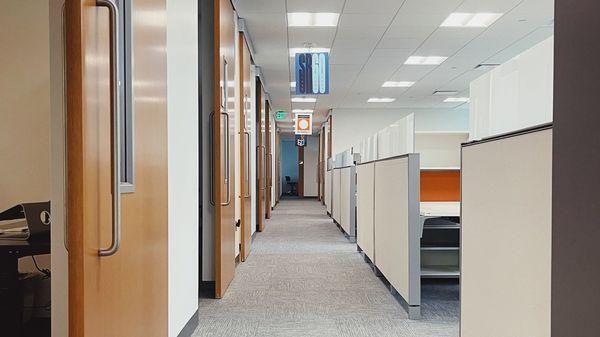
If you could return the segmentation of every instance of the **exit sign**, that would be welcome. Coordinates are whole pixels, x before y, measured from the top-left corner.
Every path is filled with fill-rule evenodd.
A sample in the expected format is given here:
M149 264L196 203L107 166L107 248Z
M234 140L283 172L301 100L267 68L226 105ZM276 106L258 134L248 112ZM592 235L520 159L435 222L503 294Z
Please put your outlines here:
M286 114L285 113L284 111L278 111L276 114L276 119L279 120L284 119Z

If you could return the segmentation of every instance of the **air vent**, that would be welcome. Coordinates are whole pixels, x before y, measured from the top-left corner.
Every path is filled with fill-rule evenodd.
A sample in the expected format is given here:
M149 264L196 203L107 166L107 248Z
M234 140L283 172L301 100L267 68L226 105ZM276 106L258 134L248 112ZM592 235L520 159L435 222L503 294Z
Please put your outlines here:
M491 63L484 63L477 65L474 69L486 68L490 68L499 66L501 64Z
M436 90L433 94L433 95L440 96L453 96L458 94L458 91L446 90Z

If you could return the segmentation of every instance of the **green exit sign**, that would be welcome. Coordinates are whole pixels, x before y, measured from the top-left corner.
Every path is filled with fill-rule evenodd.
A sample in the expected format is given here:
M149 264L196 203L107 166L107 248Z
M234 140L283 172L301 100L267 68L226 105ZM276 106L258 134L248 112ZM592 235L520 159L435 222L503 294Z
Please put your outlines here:
M278 111L276 114L276 119L279 120L284 119L286 114L284 111Z

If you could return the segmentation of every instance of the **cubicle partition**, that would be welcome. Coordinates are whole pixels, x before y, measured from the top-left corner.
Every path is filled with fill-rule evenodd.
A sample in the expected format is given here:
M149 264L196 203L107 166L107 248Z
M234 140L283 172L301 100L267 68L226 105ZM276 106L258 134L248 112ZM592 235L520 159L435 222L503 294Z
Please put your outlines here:
M420 275L420 225L419 214L420 210L419 171L419 154L408 154L375 162L374 209L375 265L402 298L410 318L416 318L420 316L420 288L421 284Z
M366 256L373 262L375 262L374 248L375 244L374 239L374 212L375 162L364 163L356 166L357 174L356 211L357 243L359 250L363 251Z
M332 170L328 169L325 173L325 177L324 196L324 201L326 206L327 214L331 216L332 214L332 200L331 202L332 196L331 194L332 190Z
M462 190L461 301L461 337L550 336L551 302L551 228L552 192L552 129L550 124L465 144L462 148L461 186Z
M332 171L332 178L333 176L332 183L332 212L331 212L333 220L338 224L341 222L341 172L340 168L334 168Z
M356 180L356 165L340 168L340 220L339 225L346 235L353 240L356 236Z

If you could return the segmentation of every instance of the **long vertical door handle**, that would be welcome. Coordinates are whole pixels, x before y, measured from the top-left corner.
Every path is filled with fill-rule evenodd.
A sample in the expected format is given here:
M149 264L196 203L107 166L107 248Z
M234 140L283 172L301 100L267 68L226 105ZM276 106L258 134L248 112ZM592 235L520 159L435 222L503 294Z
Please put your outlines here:
M228 206L231 202L231 198L230 183L231 179L230 164L230 151L229 128L229 114L226 112L221 112L221 116L225 117L224 133L225 143L226 144L225 149L225 165L226 177L225 179L227 187L227 196L226 201L221 203L221 206Z
M63 233L63 244L66 251L69 252L68 237L68 183L67 185L68 179L68 135L67 92L66 86L67 76L66 70L67 68L67 58L66 35L66 0L62 5L61 13L62 25L62 34L63 70L63 88L62 86L63 94L63 111L64 153L63 176L63 220L64 224Z
M215 206L214 189L214 160L215 156L214 155L215 151L214 146L214 111L211 111L209 118L209 136L210 152L210 164L211 166L209 170L210 172L210 177L209 181L210 187L209 197L209 201L212 206Z
M110 37L111 95L112 125L112 177L112 204L113 208L112 221L112 240L109 248L99 250L99 256L110 256L115 254L119 250L121 242L121 209L120 186L120 163L121 159L120 152L121 148L120 129L120 113L119 90L119 59L118 55L119 45L119 17L117 5L111 0L97 0L96 5L100 7L105 7L109 10L110 22Z
M245 193L244 197L247 198L251 197L250 188L251 190L250 179L250 168L251 164L250 159L250 133L244 130L244 134L246 142L246 170L247 190L246 190L248 194L246 195Z
M264 185L263 189L266 189L267 187L267 164L266 166L267 161L266 156L267 158L266 150L266 146L264 145L259 146L263 149L262 154L263 154L263 158L261 158L263 161L264 170L263 168L264 178Z

